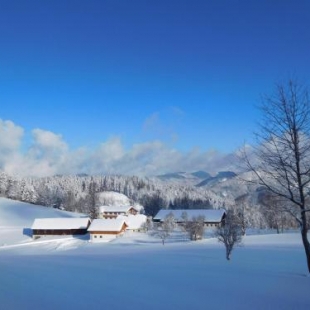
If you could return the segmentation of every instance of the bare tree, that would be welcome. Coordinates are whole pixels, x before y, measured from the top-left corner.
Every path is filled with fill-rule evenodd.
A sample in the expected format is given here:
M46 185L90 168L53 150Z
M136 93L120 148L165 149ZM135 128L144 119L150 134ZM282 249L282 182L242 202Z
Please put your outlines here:
M246 207L245 203L241 203L237 204L235 201L235 205L232 206L236 216L236 220L237 220L242 231L242 235L245 235L246 233L247 224L246 221L246 217L245 213L246 211Z
M284 230L284 226L287 227L286 211L288 207L286 201L285 201L280 197L273 194L269 192L265 193L261 199L261 210L264 217L269 227L269 228L276 229L278 234Z
M288 208L287 211L296 219L300 226L302 240L307 260L308 270L310 273L310 246L307 234L308 230L307 221L307 214L310 210L307 201L309 196L310 174L310 104L308 88L294 81L290 80L286 85L278 85L274 94L270 96L265 96L260 107L262 114L262 119L257 137L258 144L254 147L254 154L255 162L249 158L249 154L244 151L243 158L249 170L253 172L256 177L258 183L266 188L269 192L290 202L290 207L294 206L294 210Z
M204 220L205 220L204 216L198 216L190 219L188 219L183 223L183 227L184 229L188 234L190 239L196 241L203 238L204 230Z
M148 231L152 231L154 227L154 224L151 217L147 217L146 221L143 223L141 229L142 227L143 231L148 232Z
M175 222L174 217L172 213L169 213L164 219L162 222L157 225L154 225L154 229L152 233L153 235L159 237L162 241L163 246L165 244L165 240L169 237L175 226Z
M242 231L242 227L240 224L240 220L236 214L231 210L229 210L226 215L225 222L225 224L217 228L215 232L215 236L216 236L219 242L223 243L226 249L226 260L230 260L232 250L233 250L234 246L240 244L242 240L243 233Z

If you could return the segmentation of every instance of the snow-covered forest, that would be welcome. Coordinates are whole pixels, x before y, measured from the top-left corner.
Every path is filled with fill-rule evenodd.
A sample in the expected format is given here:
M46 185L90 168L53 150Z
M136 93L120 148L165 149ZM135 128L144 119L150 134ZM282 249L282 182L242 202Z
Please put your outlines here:
M0 176L0 195L12 199L47 206L61 207L65 210L83 212L83 208L84 200L88 193L91 185L95 188L96 193L107 191L114 191L128 196L132 203L138 203L143 206L147 214L152 215L160 208L175 208L175 207L188 209L197 208L214 208L225 207L228 202L228 200L205 188L198 188L171 183L163 182L155 178L145 178L133 176L124 176L118 175L110 176L88 176L84 175L64 176L57 176L41 178L26 178L11 176L1 171Z
M116 175L96 176L80 175L56 176L41 178L25 178L9 175L4 172L0 172L0 195L12 199L48 207L60 208L67 211L89 213L90 206L89 197L91 191L98 193L112 191L126 195L132 205L141 205L146 215L154 216L162 208L173 209L226 208L224 209L236 208L243 219L245 226L251 228L274 228L280 230L286 228L296 227L294 220L286 213L267 210L261 202L261 192L256 188L250 188L243 182L235 178L207 187L200 187L187 183L167 181L163 181L158 178ZM101 200L96 204L110 204Z

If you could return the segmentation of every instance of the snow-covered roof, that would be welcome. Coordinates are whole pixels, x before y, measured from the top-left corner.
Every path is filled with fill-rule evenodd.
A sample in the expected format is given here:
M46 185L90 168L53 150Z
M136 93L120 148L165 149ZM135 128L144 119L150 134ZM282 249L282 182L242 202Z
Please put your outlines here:
M193 217L204 216L205 220L205 222L211 222L215 223L217 222L221 222L222 218L225 213L225 210L221 209L214 210L208 209L194 209L184 210L186 209L178 210L173 210L161 209L154 218L154 220L158 220L160 221L164 219L168 214L172 213L176 221L180 221L181 222L185 220L182 218L182 214L186 212L188 217L188 219L192 219Z
M124 220L125 219L94 219L88 229L89 232L96 231L120 231L125 223L127 225Z
M34 229L51 229L55 230L70 229L82 229L87 228L90 221L90 219L88 218L38 218L40 219L35 219L31 228Z
M136 209L132 206L101 206L100 205L99 210L101 213L106 212L113 212L124 213L128 212L131 208Z
M119 219L121 219L125 221L128 226L127 230L128 229L131 230L135 230L141 228L144 223L146 222L147 218L145 215L141 214L136 214L138 215L127 215L129 216L120 215L116 218Z

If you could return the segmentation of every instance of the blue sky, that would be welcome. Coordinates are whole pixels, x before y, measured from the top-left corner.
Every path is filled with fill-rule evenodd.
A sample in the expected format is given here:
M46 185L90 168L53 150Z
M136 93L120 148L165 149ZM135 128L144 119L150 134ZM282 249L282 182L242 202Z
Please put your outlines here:
M106 168L123 165L125 157L134 158L137 165L129 169L127 159L123 169L115 172L135 173L142 155L136 153L136 148L143 149L142 162L144 166L151 165L150 170L138 171L143 174L161 171L203 168L203 158L216 150L222 154L233 152L245 142L250 143L258 115L255 105L259 103L261 94L271 92L275 82L295 76L308 83L310 68L310 2L299 0L250 1L242 0L196 1L126 0L88 1L8 1L0 0L0 116L3 135L10 137L10 130L19 129L21 134L11 136L19 140L14 147L6 145L10 138L0 138L4 155L0 159L1 168L12 173L19 169L7 160L16 155L23 163L30 157L34 162L44 158L48 167L53 166L44 149L52 146L56 151L55 139L60 143L64 157L85 151L88 160L102 156L99 150L112 144L118 149L109 163L96 162L95 168L86 167L84 162L67 171L114 172ZM178 154L179 166L164 165L165 155L157 165L154 157L164 153L162 147L169 153ZM193 152L200 155L199 160L187 159ZM45 174L58 172L58 166ZM147 154L150 145L157 145Z

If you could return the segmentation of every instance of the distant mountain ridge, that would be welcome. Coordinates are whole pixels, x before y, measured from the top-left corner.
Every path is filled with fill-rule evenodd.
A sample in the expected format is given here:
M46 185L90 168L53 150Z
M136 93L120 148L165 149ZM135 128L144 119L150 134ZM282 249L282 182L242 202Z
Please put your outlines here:
M163 180L176 179L185 179L186 177L184 176L185 172L177 172L173 173L169 173L157 176L159 178Z
M206 179L212 176L207 172L200 170L201 171L197 171L190 174L198 178L202 179Z
M224 182L237 176L237 174L231 171L220 171L222 172L218 172L218 173L216 176L208 178L204 180L196 185L198 187L209 185L214 185L221 182Z
M210 186L216 185L217 183L224 182L233 178L237 176L236 172L230 171L221 171L219 172L214 176L207 172L202 170L198 170L200 171L192 172L177 172L169 173L157 176L160 179L164 181L175 181L180 182L186 184L190 183L192 185L197 187Z

